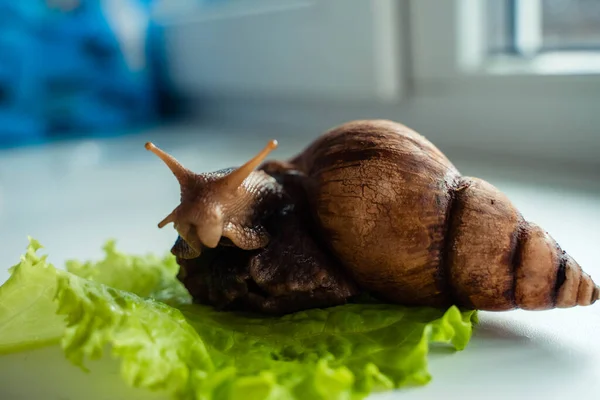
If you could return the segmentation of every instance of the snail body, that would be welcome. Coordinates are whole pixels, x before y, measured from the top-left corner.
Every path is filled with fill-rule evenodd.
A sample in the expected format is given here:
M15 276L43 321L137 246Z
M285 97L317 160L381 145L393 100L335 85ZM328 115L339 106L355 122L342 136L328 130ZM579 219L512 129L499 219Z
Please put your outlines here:
M195 297L206 303L215 304L214 300L202 296L211 290L208 282L216 282L226 268L225 258L236 252L238 271L227 276L239 282L251 282L225 302L243 308L269 312L290 312L305 308L341 304L364 292L386 301L406 305L444 307L451 305L480 310L499 311L514 309L543 310L593 304L599 298L599 288L574 260L540 227L524 218L506 195L485 180L463 176L439 149L421 135L399 123L383 120L350 121L324 133L294 157L286 161L266 161L255 171L246 171L245 181L253 181L255 174L268 177L270 187L259 200L243 193L237 195L250 199L241 207L253 210L262 208L255 216L241 231L255 232L263 222L264 239L244 248L234 245L245 241L224 237L218 244L206 242L185 230L172 250L182 268L181 279L190 291L203 287ZM172 219L175 224L190 217L173 212ZM185 226L202 226L208 220L197 218ZM264 150L259 160L254 158L254 166L268 155ZM187 250L188 241L192 243L194 251Z

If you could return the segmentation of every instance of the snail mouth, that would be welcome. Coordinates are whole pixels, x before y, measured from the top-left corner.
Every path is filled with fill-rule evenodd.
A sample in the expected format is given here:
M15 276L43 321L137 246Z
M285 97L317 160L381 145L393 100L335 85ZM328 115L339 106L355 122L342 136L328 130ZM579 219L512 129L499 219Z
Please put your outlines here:
M181 259L190 260L198 258L206 251L210 249L210 248L202 244L201 244L199 249L197 250L193 248L180 236L178 236L177 240L170 250L172 254ZM237 247L230 239L225 237L221 237L217 247Z
M202 251L193 249L180 235L171 249L171 253L175 256L179 258L188 260L198 258L201 254Z
M175 229L178 233L178 237L175 243L171 249L171 253L176 256L183 259L193 259L199 257L201 254L204 246L197 236L195 227L191 224L187 224L175 223Z

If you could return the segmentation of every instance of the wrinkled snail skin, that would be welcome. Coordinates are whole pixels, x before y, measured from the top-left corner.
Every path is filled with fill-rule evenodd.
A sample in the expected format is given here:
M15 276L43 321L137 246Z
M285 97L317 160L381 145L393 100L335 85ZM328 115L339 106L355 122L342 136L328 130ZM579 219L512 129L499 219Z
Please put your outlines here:
M382 120L348 122L327 132L288 162L308 177L314 214L332 250L359 284L388 301L410 305L443 306L454 304L467 308L496 311L516 309L539 310L591 305L599 298L599 289L593 281L569 255L565 253L549 234L533 223L526 221L509 199L490 183L474 177L463 177L446 157L424 137L398 123Z
M173 223L180 235L171 250L181 268L178 276L195 300L224 309L248 310L276 314L343 304L365 293L385 301L410 306L448 307L452 305L485 311L542 310L591 305L599 298L600 290L589 275L538 225L525 219L507 196L486 180L462 175L440 150L423 136L401 124L385 120L362 120L348 122L325 132L288 161L265 161L266 155L278 145L273 140L258 154L239 168L214 173L196 174L187 170L172 157L150 143L146 147L162 159L181 183L181 203L158 227Z
M259 154L240 167L198 174L184 168L177 160L149 142L145 147L160 157L180 182L181 197L180 204L158 224L159 229L172 222L178 234L171 250L179 267L177 278L189 292L195 302L210 305L218 309L255 312L276 315L286 314L311 308L328 307L344 304L351 298L360 294L358 288L335 257L327 249L314 228L303 183L305 178L288 171L290 165L283 165L281 172L256 170L268 152L277 145L272 140ZM223 233L215 247L212 235L202 234L219 230Z
M297 182L281 177L279 181L287 196L280 198L269 196L256 206L272 210L262 221L271 238L266 247L252 251L246 251L231 245L223 244L214 249L202 249L200 256L192 259L183 257L185 250L181 248L183 241L180 237L172 250L180 267L178 278L189 291L195 302L210 305L218 309L257 312L265 314L280 315L312 308L327 307L344 304L360 291L335 258L323 249L310 224L310 216L306 215L305 198L301 187L295 187Z

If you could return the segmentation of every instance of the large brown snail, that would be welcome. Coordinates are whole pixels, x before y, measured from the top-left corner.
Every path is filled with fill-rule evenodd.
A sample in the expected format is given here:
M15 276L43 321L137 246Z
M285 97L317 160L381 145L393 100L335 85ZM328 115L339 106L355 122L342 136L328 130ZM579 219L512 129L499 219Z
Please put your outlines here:
M497 311L515 309L539 310L591 305L599 298L599 288L572 258L562 250L550 235L534 223L526 221L507 197L488 182L477 178L462 176L444 154L421 135L401 124L384 120L351 121L329 130L289 161L264 161L277 142L273 141L256 156L241 167L202 174L193 173L151 143L145 145L167 164L181 185L181 204L160 223L159 228L172 222L179 236L171 250L181 267L179 277L196 301L222 308L281 314L309 308L339 305L365 293L385 301L408 305L443 307L451 305L482 310Z

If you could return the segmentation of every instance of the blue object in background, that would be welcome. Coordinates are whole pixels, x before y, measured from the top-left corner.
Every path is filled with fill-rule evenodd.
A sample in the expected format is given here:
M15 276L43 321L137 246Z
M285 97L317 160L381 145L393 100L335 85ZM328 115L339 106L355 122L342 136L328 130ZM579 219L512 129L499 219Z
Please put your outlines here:
M122 0L112 3L112 15L107 14L106 0L46 0L30 1L0 0L0 147L37 143L61 137L108 134L150 124L160 117L158 106L158 79L149 54L156 58L157 54L148 35L151 24L149 18L150 0ZM120 10L115 10L115 4L122 4L124 14L128 5L136 10L139 24L133 24L133 19L127 20L130 37L119 36L117 25ZM143 63L133 66L131 54L126 53L136 37L145 39L137 44L136 53Z

